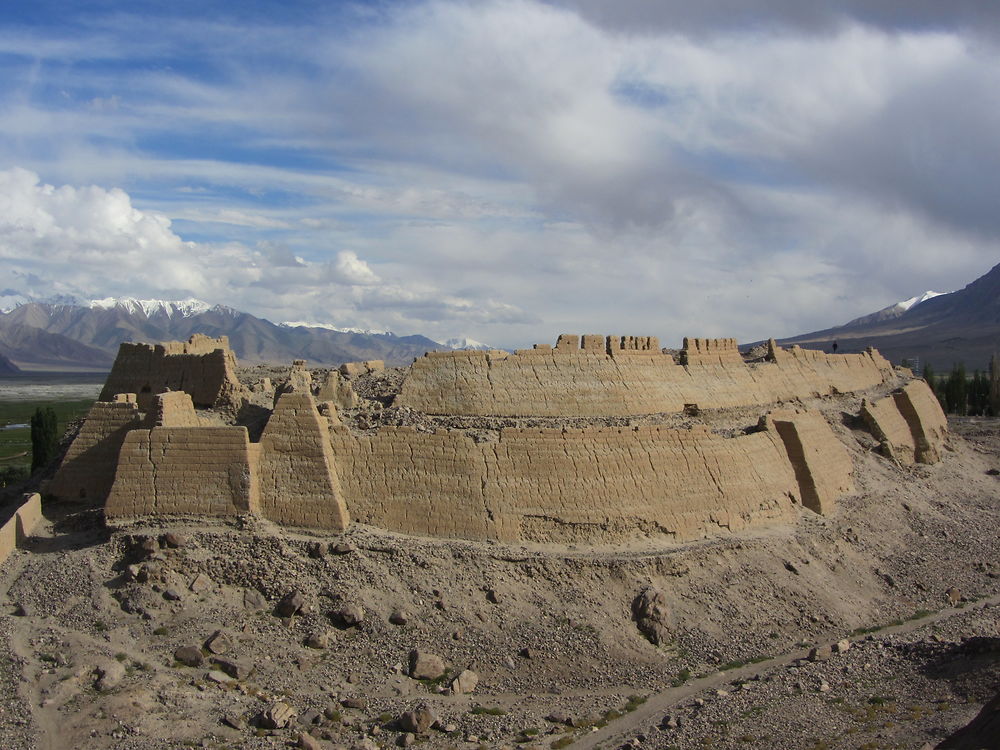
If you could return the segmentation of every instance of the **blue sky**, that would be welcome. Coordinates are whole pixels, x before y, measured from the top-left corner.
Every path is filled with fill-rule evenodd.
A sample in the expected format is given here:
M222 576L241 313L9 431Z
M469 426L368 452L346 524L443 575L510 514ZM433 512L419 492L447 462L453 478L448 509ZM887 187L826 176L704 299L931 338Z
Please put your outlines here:
M120 2L10 4L0 27L0 287L35 296L198 298L280 320L314 321L522 346L566 331L658 335L670 346L686 335L757 339L827 327L929 289L947 291L969 282L997 263L1000 97L997 16L991 4L967 2L707 2L435 0L429 2L299 3Z

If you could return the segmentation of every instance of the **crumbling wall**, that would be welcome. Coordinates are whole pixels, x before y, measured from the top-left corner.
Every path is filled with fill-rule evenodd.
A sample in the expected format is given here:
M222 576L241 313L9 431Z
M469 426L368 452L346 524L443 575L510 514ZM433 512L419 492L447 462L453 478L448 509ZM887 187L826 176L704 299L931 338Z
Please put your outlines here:
M643 536L665 536L685 540L792 518L791 496L797 492L796 480L779 438L766 431L729 440L700 427L689 431L656 427L559 430L517 429L502 430L498 441L477 443L460 433L443 431L430 435L407 428L384 428L373 436L354 438L343 427L333 432L334 451L347 502L356 520L401 532L478 539L550 541L616 541Z
M383 427L374 436L353 438L344 427L333 430L333 451L346 503L354 520L406 533L475 539L504 538L506 515L499 507L493 515L487 512L483 489L486 473L483 451L463 433L441 430L433 434L419 433L408 427Z
M879 441L882 453L904 465L912 465L915 460L915 449L913 436L909 425L901 414L894 398L890 396L874 401L865 400L862 405L861 415L872 434Z
M723 365L737 363L743 364L736 338L709 339L705 338L684 338L681 359L682 364L692 365L703 364L718 364Z
M151 407L153 395L169 391L184 391L190 395L197 407L238 406L243 389L236 375L236 359L225 336L215 339L195 333L187 342L170 342L154 345L135 343L122 343L111 371L100 396L100 401L111 401L117 393L137 393L139 408L145 411Z
M349 519L338 479L329 437L330 423L319 414L314 400L308 390L281 394L261 437L259 469L260 509L263 516L278 523L295 526L311 527L340 531L347 527Z
M354 391L350 380L343 378L338 370L330 370L327 375L317 394L317 400L321 402L331 402L341 409L349 409L357 407L360 402L360 398Z
M766 424L777 432L784 444L786 454L793 468L798 485L801 501L804 506L820 514L827 515L833 511L838 497L855 491L852 476L853 467L850 457L845 448L836 437L821 413L812 411L777 410L767 415Z
M146 419L146 427L190 427L199 426L200 422L196 413L191 396L187 393L182 391L171 391L155 395Z
M251 446L246 428L231 426L200 426L196 427L158 427L132 430L126 436L118 458L115 480L107 499L104 513L110 518L161 514L231 516L256 511L258 506Z
M603 348L581 349L579 336L562 335L554 347L540 347L511 354L504 352L431 352L415 362L395 403L428 413L485 416L623 416L682 411L685 404L695 404L704 409L767 404L794 399L868 389L892 377L892 366L877 353L829 355L796 347L781 351L772 361L746 365L732 349L704 344L705 354L688 366L678 366L670 355L647 349L622 350L605 344Z
M37 492L24 496L24 501L12 517L0 527L0 565L2 565L24 539L30 536L42 519L41 506L41 497Z
M89 411L85 421L52 479L44 488L45 494L65 500L101 500L106 497L114 481L119 452L128 431L139 426L141 417L134 394L121 394L112 402L96 402Z
M924 380L914 380L893 395L897 408L907 423L911 432L915 449L915 460L921 463L937 463L940 459L940 454L947 437L947 419L937 399Z

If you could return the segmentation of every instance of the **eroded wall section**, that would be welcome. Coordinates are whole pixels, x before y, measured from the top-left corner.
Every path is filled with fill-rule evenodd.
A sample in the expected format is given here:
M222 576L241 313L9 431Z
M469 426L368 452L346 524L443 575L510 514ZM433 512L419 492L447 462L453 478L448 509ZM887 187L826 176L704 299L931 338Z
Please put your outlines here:
M792 498L798 496L797 482L778 436L766 431L728 440L702 428L679 430L655 427L560 430L502 430L498 441L477 443L457 431L426 434L404 427L383 429L373 436L356 438L343 428L334 429L333 444L342 487L353 518L380 527L407 533L476 539L551 541L617 541L644 536L667 535L679 540L695 539L726 529L733 530L790 519L794 514Z
M880 449L883 454L903 465L912 465L915 460L915 448L913 436L909 425L903 416L893 396L889 396L872 401L866 400L862 403L861 415L872 435L880 442Z
M937 399L926 383L921 380L914 380L893 395L897 407L909 426L915 448L915 459L921 463L935 463L939 461L947 436L947 419Z
M852 461L844 446L837 438L821 413L807 410L778 410L767 415L766 424L773 427L784 444L785 453L792 466L799 489L799 496L804 506L822 515L832 514L839 496L854 492Z
M515 352L432 352L415 361L395 403L431 414L518 416L623 416L682 411L685 404L696 404L705 409L767 404L799 398L862 390L882 383L893 375L891 365L877 353L831 355L795 347L780 352L772 361L746 365L732 347L691 340L692 363L684 367L675 363L672 356L657 351L603 347L579 348L579 337L561 337L555 348L545 347Z
M253 480L252 451L246 427L230 426L200 426L196 427L158 427L132 430L126 436L118 458L116 476L105 506L105 513L109 518L164 514L218 516L230 516L257 511L256 489Z
M308 391L293 391L281 394L261 437L259 468L260 510L264 517L285 525L320 528L338 531L345 529L350 521L342 494L329 438L330 423L318 413L315 401Z
M227 337L212 338L195 333L187 342L170 342L163 344L122 343L111 371L100 396L100 401L111 401L117 393L137 393L140 410L146 411L152 404L154 395L168 391L183 391L189 393L197 407L226 406L236 404L242 388L236 375L236 358L229 346Z
M45 487L46 494L65 500L100 500L106 497L114 481L119 452L128 431L140 425L140 416L134 394L120 394L113 402L96 402L89 411L85 421L54 476Z

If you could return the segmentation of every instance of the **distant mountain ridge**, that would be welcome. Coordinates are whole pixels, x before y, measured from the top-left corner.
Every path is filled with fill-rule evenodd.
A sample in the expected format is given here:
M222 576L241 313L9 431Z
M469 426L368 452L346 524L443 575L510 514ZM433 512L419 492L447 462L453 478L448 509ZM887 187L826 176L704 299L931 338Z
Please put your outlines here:
M0 375L12 375L20 373L21 371L11 360L2 354L0 354Z
M23 302L0 315L0 353L30 369L57 369L62 366L108 369L122 341L155 342L186 339L195 333L217 336L225 335L241 361L247 364L267 362L286 363L303 358L313 365L335 365L346 361L381 359L392 365L407 364L427 351L443 349L439 343L422 336L397 336L391 333L363 333L316 327L282 326L235 309L194 300L143 300L130 298L112 298L74 303Z
M855 319L846 323L844 327L859 327L894 319L899 317L917 305L930 299L940 296L945 293L928 291L921 294L896 303L873 313Z
M445 341L439 342L443 347L454 350L491 351L499 348L465 337L459 338L450 338Z
M1000 263L959 291L941 294L930 292L839 326L780 340L783 345L798 344L806 348L819 348L829 351L836 340L838 352L859 352L871 345L894 363L899 364L904 359L919 359L922 366L929 363L937 371L950 369L954 363L963 362L969 370L988 368L991 356L1000 350Z

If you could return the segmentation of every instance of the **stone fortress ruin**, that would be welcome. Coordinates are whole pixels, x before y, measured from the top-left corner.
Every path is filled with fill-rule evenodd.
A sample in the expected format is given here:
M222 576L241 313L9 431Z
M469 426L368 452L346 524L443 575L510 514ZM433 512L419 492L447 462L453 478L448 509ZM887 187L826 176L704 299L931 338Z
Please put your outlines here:
M642 539L686 541L795 519L800 505L819 514L832 512L838 497L854 491L847 429L815 402L841 395L858 410L841 417L864 429L886 457L902 464L936 462L946 436L946 419L926 384L894 369L877 351L838 355L769 344L756 358L744 358L733 339L686 339L679 353L661 349L656 337L561 335L555 346L539 345L530 350L429 352L403 373L384 371L381 362L348 363L317 378L298 360L276 388L265 376L244 384L226 340L196 335L187 343L123 344L105 387L44 492L59 499L103 502L108 519L125 521L149 516L228 517L250 514L287 526L341 533L352 520L399 533L506 542L619 543ZM699 415L724 414L710 426Z

